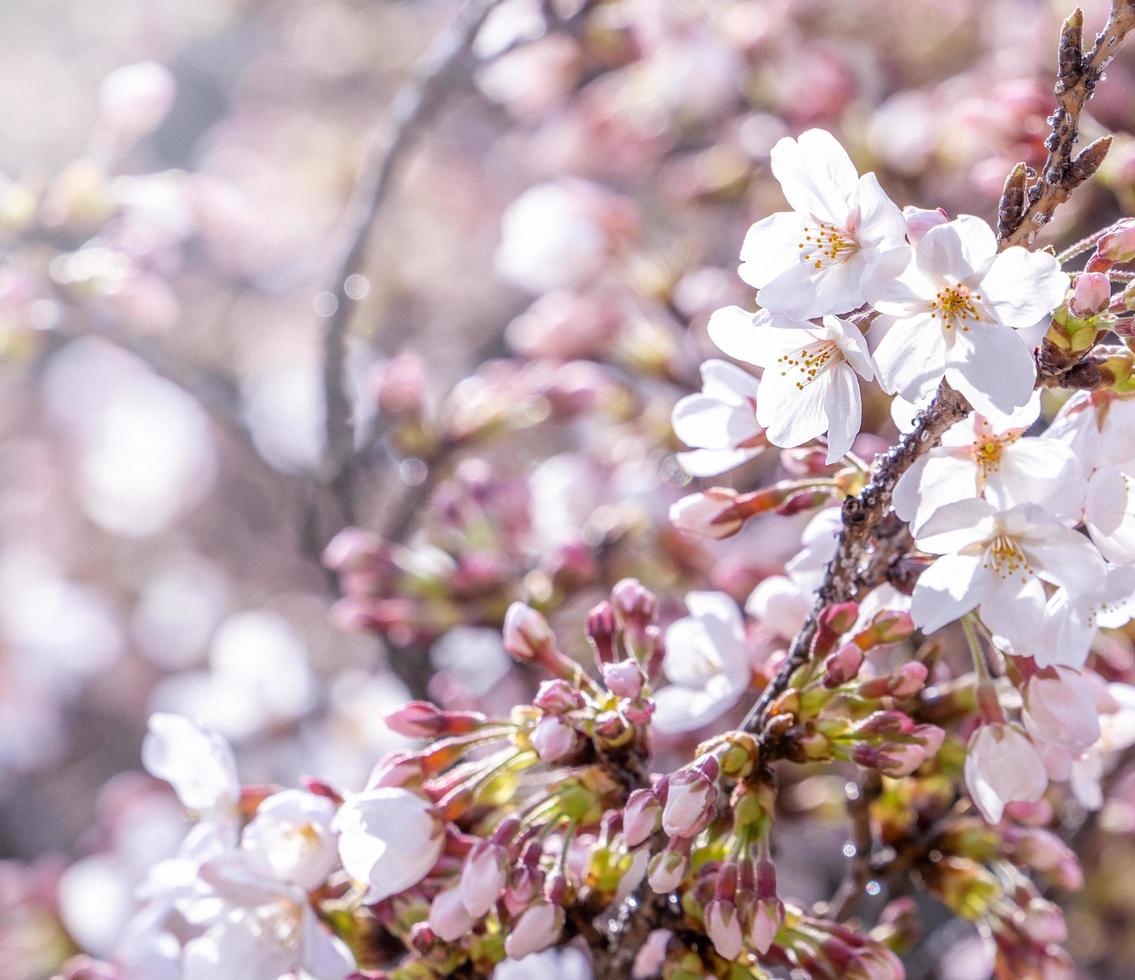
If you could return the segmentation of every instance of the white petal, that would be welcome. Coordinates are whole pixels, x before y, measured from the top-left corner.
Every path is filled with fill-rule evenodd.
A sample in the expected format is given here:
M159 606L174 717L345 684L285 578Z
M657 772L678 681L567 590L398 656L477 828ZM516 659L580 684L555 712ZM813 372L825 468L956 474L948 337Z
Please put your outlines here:
M981 283L980 290L984 304L993 311L1001 323L1018 328L1027 328L1053 312L1063 299L1070 283L1070 277L1062 271L1055 257L1045 252L1031 252L1017 245L999 253Z
M741 263L737 273L743 281L760 290L777 276L799 263L799 245L803 241L804 227L807 222L806 216L795 212L781 212L770 215L752 225L746 235L740 254Z
M952 221L932 228L926 233L916 247L916 262L925 275L932 277L944 277L964 283L975 275L984 273L996 254L996 238L990 226L980 218L968 215L961 215Z
M858 174L844 148L827 131L812 129L801 134L798 140L783 137L771 150L771 168L781 187L785 197L795 211L830 221L842 226L850 211L857 191Z
M1073 530L1054 523L1038 529L1019 539L1022 549L1037 573L1045 580L1067 588L1074 595L1089 594L1101 590L1106 580L1106 567L1097 549L1088 538Z
M743 369L723 360L711 358L703 363L700 368L703 394L725 402L739 404L749 400L756 401L759 391L759 379Z
M918 579L911 599L911 614L914 621L924 632L931 633L974 609L980 600L986 577L981 574L981 556L957 555L946 555L937 559Z
M731 449L759 434L754 407L746 404L726 403L702 394L695 394L684 397L676 404L672 413L671 424L675 435L689 446L710 449Z
M1014 330L982 321L975 324L966 332L955 328L955 342L946 355L946 380L968 398L974 407L984 414L1007 413L1028 403L1036 381L1036 370L1032 354Z
M847 365L839 365L830 371L831 380L826 398L825 411L828 422L828 444L827 462L831 464L836 462L849 451L860 430L862 417L861 394L855 372Z
M954 501L937 509L921 529L916 541L917 547L929 553L945 554L956 551L988 537L995 509L985 500L977 498Z
M1094 473L1088 485L1085 507L1085 521L1092 539L1106 558L1110 561L1125 564L1135 563L1135 494L1132 482L1116 466L1102 466Z
M785 377L772 367L762 379L762 396L758 409L758 422L765 428L767 437L772 444L784 448L799 446L822 435L828 429L828 420L826 412L827 394L832 382L833 371L827 371L799 389L791 376Z
M1027 502L1043 505L1054 516L1065 518L1078 517L1081 507L1082 483L1079 464L1071 450L1061 442L1027 436L1005 447L997 470L989 475L985 494L997 507L1005 509Z
M1045 617L1046 597L1042 584L1034 577L1003 579L998 576L990 576L990 585L983 596L979 611L984 624L1017 655L1029 654L1043 643L1043 626Z
M957 458L951 455L931 455L923 458L916 489L916 500L912 516L906 519L912 524L912 530L920 538L926 533L925 524L939 508L956 501L977 497L977 466L970 460ZM909 506L904 499L904 510ZM896 500L898 491L896 486Z
M942 329L927 310L915 316L897 319L875 350L874 359L880 385L888 392L896 392L911 401L919 401L925 392L937 386L946 371L946 344Z
M303 921L303 939L304 953L302 967L315 980L342 980L354 973L356 966L354 958L346 944L321 924L310 906L305 906Z
M861 246L892 252L888 266L893 271L900 271L907 262L901 261L893 265L895 260L902 257L901 250L910 248L906 244L906 222L901 211L885 193L874 173L868 173L859 178L856 197L859 213L859 222L856 230ZM909 255L904 258L909 261Z
M836 342L848 363L864 380L871 381L874 376L874 364L866 338L856 326L835 316L825 316L823 322L829 336Z
M816 268L800 258L796 264L776 276L759 291L757 299L762 307L781 315L805 319L832 313L845 313L863 305L861 281L862 261L858 262L853 258Z
M763 452L766 447L756 447L743 449L723 449L719 450L703 449L677 453L676 458L679 464L688 475L701 478L717 476L741 465Z
M727 678L720 676L703 688L691 688L678 685L670 685L654 693L655 713L652 719L653 725L663 732L676 733L696 730L715 721L737 703L746 688L730 684Z
M735 306L720 308L711 315L707 328L710 339L725 354L736 359L760 366L764 365L770 354L760 332L754 329L754 314Z

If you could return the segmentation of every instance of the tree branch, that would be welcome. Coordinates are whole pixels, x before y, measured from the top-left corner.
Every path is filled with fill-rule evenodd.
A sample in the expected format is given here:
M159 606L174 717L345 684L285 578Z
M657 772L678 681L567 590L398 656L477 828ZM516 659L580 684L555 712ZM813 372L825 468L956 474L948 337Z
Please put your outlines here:
M334 490L348 522L353 518L354 440L353 408L346 387L345 368L349 327L355 304L348 291L348 281L364 267L370 233L398 167L418 135L468 73L473 45L480 28L498 0L468 0L450 29L435 44L423 59L415 80L397 94L392 105L393 121L374 136L336 236L325 292L329 297L324 331L323 386L325 405L324 477Z

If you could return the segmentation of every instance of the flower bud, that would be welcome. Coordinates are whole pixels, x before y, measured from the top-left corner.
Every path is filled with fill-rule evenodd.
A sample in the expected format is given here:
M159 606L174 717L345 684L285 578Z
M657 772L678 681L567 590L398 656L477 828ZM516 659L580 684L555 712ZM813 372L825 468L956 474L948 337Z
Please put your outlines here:
M557 716L550 715L543 718L532 732L530 738L532 744L544 763L552 763L567 757L576 748L577 738L574 728Z
M432 703L423 701L411 701L399 709L387 715L385 721L388 728L399 734L415 738L433 738L444 735L466 734L478 730L485 722L484 716L473 712L444 711Z
M823 656L832 651L841 636L853 627L858 616L858 605L852 601L829 606L822 610L818 619L816 636L813 642L813 654L818 657Z
M511 959L519 959L547 948L558 940L564 925L564 909L539 900L523 912L510 931L505 943L506 952Z
M585 701L580 691L564 679L558 678L542 681L532 702L532 704L549 714L563 714L583 708Z
M1092 271L1105 272L1111 265L1135 260L1135 220L1125 219L1116 223L1110 231L1099 239L1095 252L1089 260L1087 268Z
M628 847L636 847L648 839L661 825L662 807L652 790L639 788L631 792L624 809L623 832Z
M715 899L708 903L705 910L705 921L706 933L719 956L728 961L735 960L740 954L743 942L740 920L736 907L732 901L719 900Z
M674 839L667 847L651 858L648 867L648 882L652 890L659 894L667 894L678 888L690 869L689 840Z
M844 645L828 657L824 664L825 672L822 680L823 686L829 689L833 689L851 681L857 676L864 659L862 651L853 643Z
M595 651L597 660L601 664L616 661L615 642L617 627L614 609L610 603L604 600L596 605L588 614L586 627L587 635Z
M737 495L735 491L722 488L712 488L704 492L685 496L672 505L669 512L669 520L678 529L691 534L717 539L727 538L738 532L744 524L744 518L738 514L736 509Z
M518 661L531 661L539 659L555 649L555 639L548 622L542 614L523 603L514 602L508 607L503 624L503 646Z
M1101 272L1085 272L1077 275L1073 284L1071 295L1068 301L1070 310L1076 318L1087 319L1106 311L1111 299L1111 286L1108 274Z
M704 828L716 801L717 791L713 780L696 767L687 767L674 774L669 780L666 800L662 817L663 830L670 837L686 837L694 835Z
M641 694L643 687L643 678L641 670L637 662L633 660L624 660L617 662L603 665L602 672L604 683L611 692L621 698L634 699Z
M1099 739L1101 730L1092 687L1089 681L1077 671L1062 667L1055 667L1037 674L1029 679L1024 692L1024 709L1022 716L1026 729L1033 737L1075 752L1085 751Z
M428 921L429 928L438 937L446 942L454 942L471 929L476 921L463 904L458 885L439 892L431 904Z
M486 915L496 902L508 879L508 857L505 848L495 843L482 841L477 843L469 854L463 867L459 885L460 900L469 914L476 919Z

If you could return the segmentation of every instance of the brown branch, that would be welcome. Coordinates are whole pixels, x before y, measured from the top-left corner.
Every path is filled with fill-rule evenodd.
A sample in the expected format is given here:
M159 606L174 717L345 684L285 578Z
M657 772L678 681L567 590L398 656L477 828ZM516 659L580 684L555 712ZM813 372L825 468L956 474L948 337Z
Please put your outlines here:
M393 120L371 139L371 145L336 236L327 283L323 291L333 297L324 328L323 383L325 406L324 476L335 491L348 523L353 517L354 427L351 400L346 389L345 367L349 327L355 304L348 293L348 280L363 268L371 231L399 166L419 134L467 76L472 59L472 48L481 25L499 0L468 0L450 29L434 44L423 60L415 80L395 97L392 107Z
M968 414L970 406L966 399L943 381L931 404L918 415L914 427L885 455L879 459L871 480L860 494L846 498L842 506L842 524L835 554L829 563L808 618L792 642L787 660L746 716L742 726L745 731L758 732L763 728L769 706L785 689L792 674L810 659L820 613L828 606L853 599L859 593L860 562L877 527L889 510L894 487L900 477L922 456L938 444L945 430Z
M1096 171L1110 147L1111 136L1095 141L1074 157L1073 152L1079 138L1079 123L1082 110L1091 97L1106 67L1118 52L1126 36L1135 26L1135 0L1113 0L1105 26L1086 55L1083 50L1083 13L1078 7L1063 24L1058 51L1058 76L1054 91L1057 107L1052 123L1052 132L1046 140L1047 158L1031 186L1025 187L1027 173L1023 164L1018 164L1008 179L999 210L999 229L1002 248L1018 245L1030 247L1039 231L1051 218L1056 207L1068 199L1074 189Z

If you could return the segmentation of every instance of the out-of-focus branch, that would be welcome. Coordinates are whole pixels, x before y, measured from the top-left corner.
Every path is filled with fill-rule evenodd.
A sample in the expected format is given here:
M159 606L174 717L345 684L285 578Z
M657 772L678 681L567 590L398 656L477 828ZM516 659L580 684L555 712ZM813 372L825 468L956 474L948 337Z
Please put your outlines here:
M1057 206L1067 200L1074 189L1098 169L1111 144L1110 135L1095 141L1074 157L1073 152L1079 138L1079 121L1082 110L1091 97L1106 67L1118 52L1126 36L1135 26L1135 0L1112 0L1108 18L1090 51L1085 54L1083 44L1083 12L1078 7L1063 24L1058 50L1058 76L1054 90L1057 108L1052 120L1052 132L1046 140L1048 155L1038 175L1031 176L1023 163L1017 165L1009 175L999 210L999 230L1002 249L1015 245L1030 246L1041 228L1050 220Z
M396 96L392 106L392 120L375 133L337 233L325 291L330 297L324 332L323 387L325 402L325 432L324 477L334 489L347 521L353 517L354 435L351 400L347 392L345 372L348 333L355 304L350 295L348 281L363 268L371 231L401 161L415 142L416 137L467 75L472 59L472 48L479 29L498 0L468 0L450 29L439 39L423 59L416 78Z

